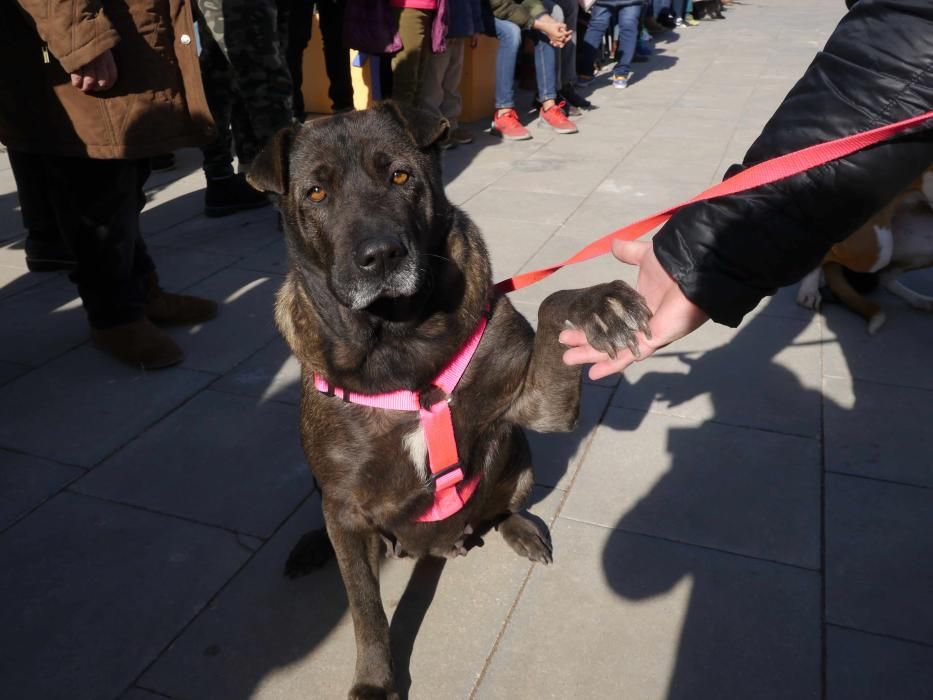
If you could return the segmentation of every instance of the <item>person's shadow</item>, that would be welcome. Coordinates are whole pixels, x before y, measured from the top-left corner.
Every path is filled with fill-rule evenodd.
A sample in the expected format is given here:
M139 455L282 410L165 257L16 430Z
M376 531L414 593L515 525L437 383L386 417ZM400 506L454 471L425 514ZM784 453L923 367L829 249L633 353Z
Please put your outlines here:
M666 450L670 456L669 469L619 519L603 550L603 564L609 586L624 599L642 601L666 594L687 578L693 580L667 694L668 700L696 700L708 698L805 698L820 690L820 619L821 469L819 435L822 395L775 359L783 351L782 362L795 363L795 355L818 343L819 336L804 318L758 315L730 341L695 357L673 349L658 355L679 358L689 366L688 374L651 372L620 392L633 410L610 412L609 428L630 430L641 425L643 437L666 433ZM655 398L667 403L669 412L695 418L661 419L647 412ZM643 429L651 421L662 424L662 430ZM799 371L818 387L819 377L807 377L805 368Z

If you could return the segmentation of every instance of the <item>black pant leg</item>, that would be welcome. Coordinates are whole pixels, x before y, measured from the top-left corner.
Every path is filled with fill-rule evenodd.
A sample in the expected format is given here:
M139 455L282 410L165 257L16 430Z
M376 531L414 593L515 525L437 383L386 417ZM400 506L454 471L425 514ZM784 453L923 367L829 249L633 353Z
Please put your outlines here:
M49 184L49 196L61 234L76 255L77 265L71 279L76 282L90 323L93 327L103 328L135 321L142 317L151 275L155 268L142 240L140 229L140 212L145 203L143 185L148 174L148 160L100 160L54 156L44 156Z
M345 10L345 0L317 0L324 51L325 66L330 84L329 94L334 112L353 108L353 90L348 50L343 39L343 30Z

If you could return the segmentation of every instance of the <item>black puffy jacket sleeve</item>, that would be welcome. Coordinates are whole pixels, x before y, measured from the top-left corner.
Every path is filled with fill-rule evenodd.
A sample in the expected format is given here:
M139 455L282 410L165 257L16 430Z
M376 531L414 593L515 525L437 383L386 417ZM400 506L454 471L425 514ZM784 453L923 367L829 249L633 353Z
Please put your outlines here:
M662 266L675 279L687 297L718 322L735 327L762 298L800 279L817 265L830 246L848 236L933 163L933 122L927 122L923 128L777 183L744 193L692 205L679 211L654 237L654 250ZM825 46L783 102L744 157L745 167L801 148L884 125L933 110L933 0L860 0L842 20Z

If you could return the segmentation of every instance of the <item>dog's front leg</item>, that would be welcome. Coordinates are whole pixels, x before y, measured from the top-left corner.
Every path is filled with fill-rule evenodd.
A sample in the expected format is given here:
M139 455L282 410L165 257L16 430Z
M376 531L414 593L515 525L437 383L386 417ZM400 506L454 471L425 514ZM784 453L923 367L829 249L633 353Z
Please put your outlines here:
M637 346L636 333L640 331L647 334L650 312L641 296L623 281L614 281L583 289L558 291L548 296L540 306L532 353L522 389L507 417L518 424L542 432L569 431L575 426L579 410L580 392L580 368L566 366L561 358L565 349L558 341L559 333L569 325L584 331L593 348L614 354L616 349L625 346L635 350Z
M324 511L328 534L334 547L348 599L354 626L357 651L356 667L354 681L348 695L349 700L398 700L392 667L388 621L382 604L379 586L379 565L381 557L381 542L377 533L349 529L340 522L340 516L331 513L325 504Z

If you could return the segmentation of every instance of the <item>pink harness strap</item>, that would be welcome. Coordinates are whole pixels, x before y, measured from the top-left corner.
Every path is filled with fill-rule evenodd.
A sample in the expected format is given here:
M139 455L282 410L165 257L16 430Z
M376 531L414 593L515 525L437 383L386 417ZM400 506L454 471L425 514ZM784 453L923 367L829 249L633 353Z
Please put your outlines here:
M466 481L460 465L450 406L453 393L473 357L485 331L488 321L485 314L480 320L472 336L432 383L445 393L445 397L429 407L422 407L420 393L404 390L372 395L353 393L331 385L319 374L314 373L314 386L318 391L354 404L390 410L417 411L426 442L431 479L435 484L434 502L428 510L414 519L418 522L433 522L443 520L460 511L473 495L479 483L479 474Z

